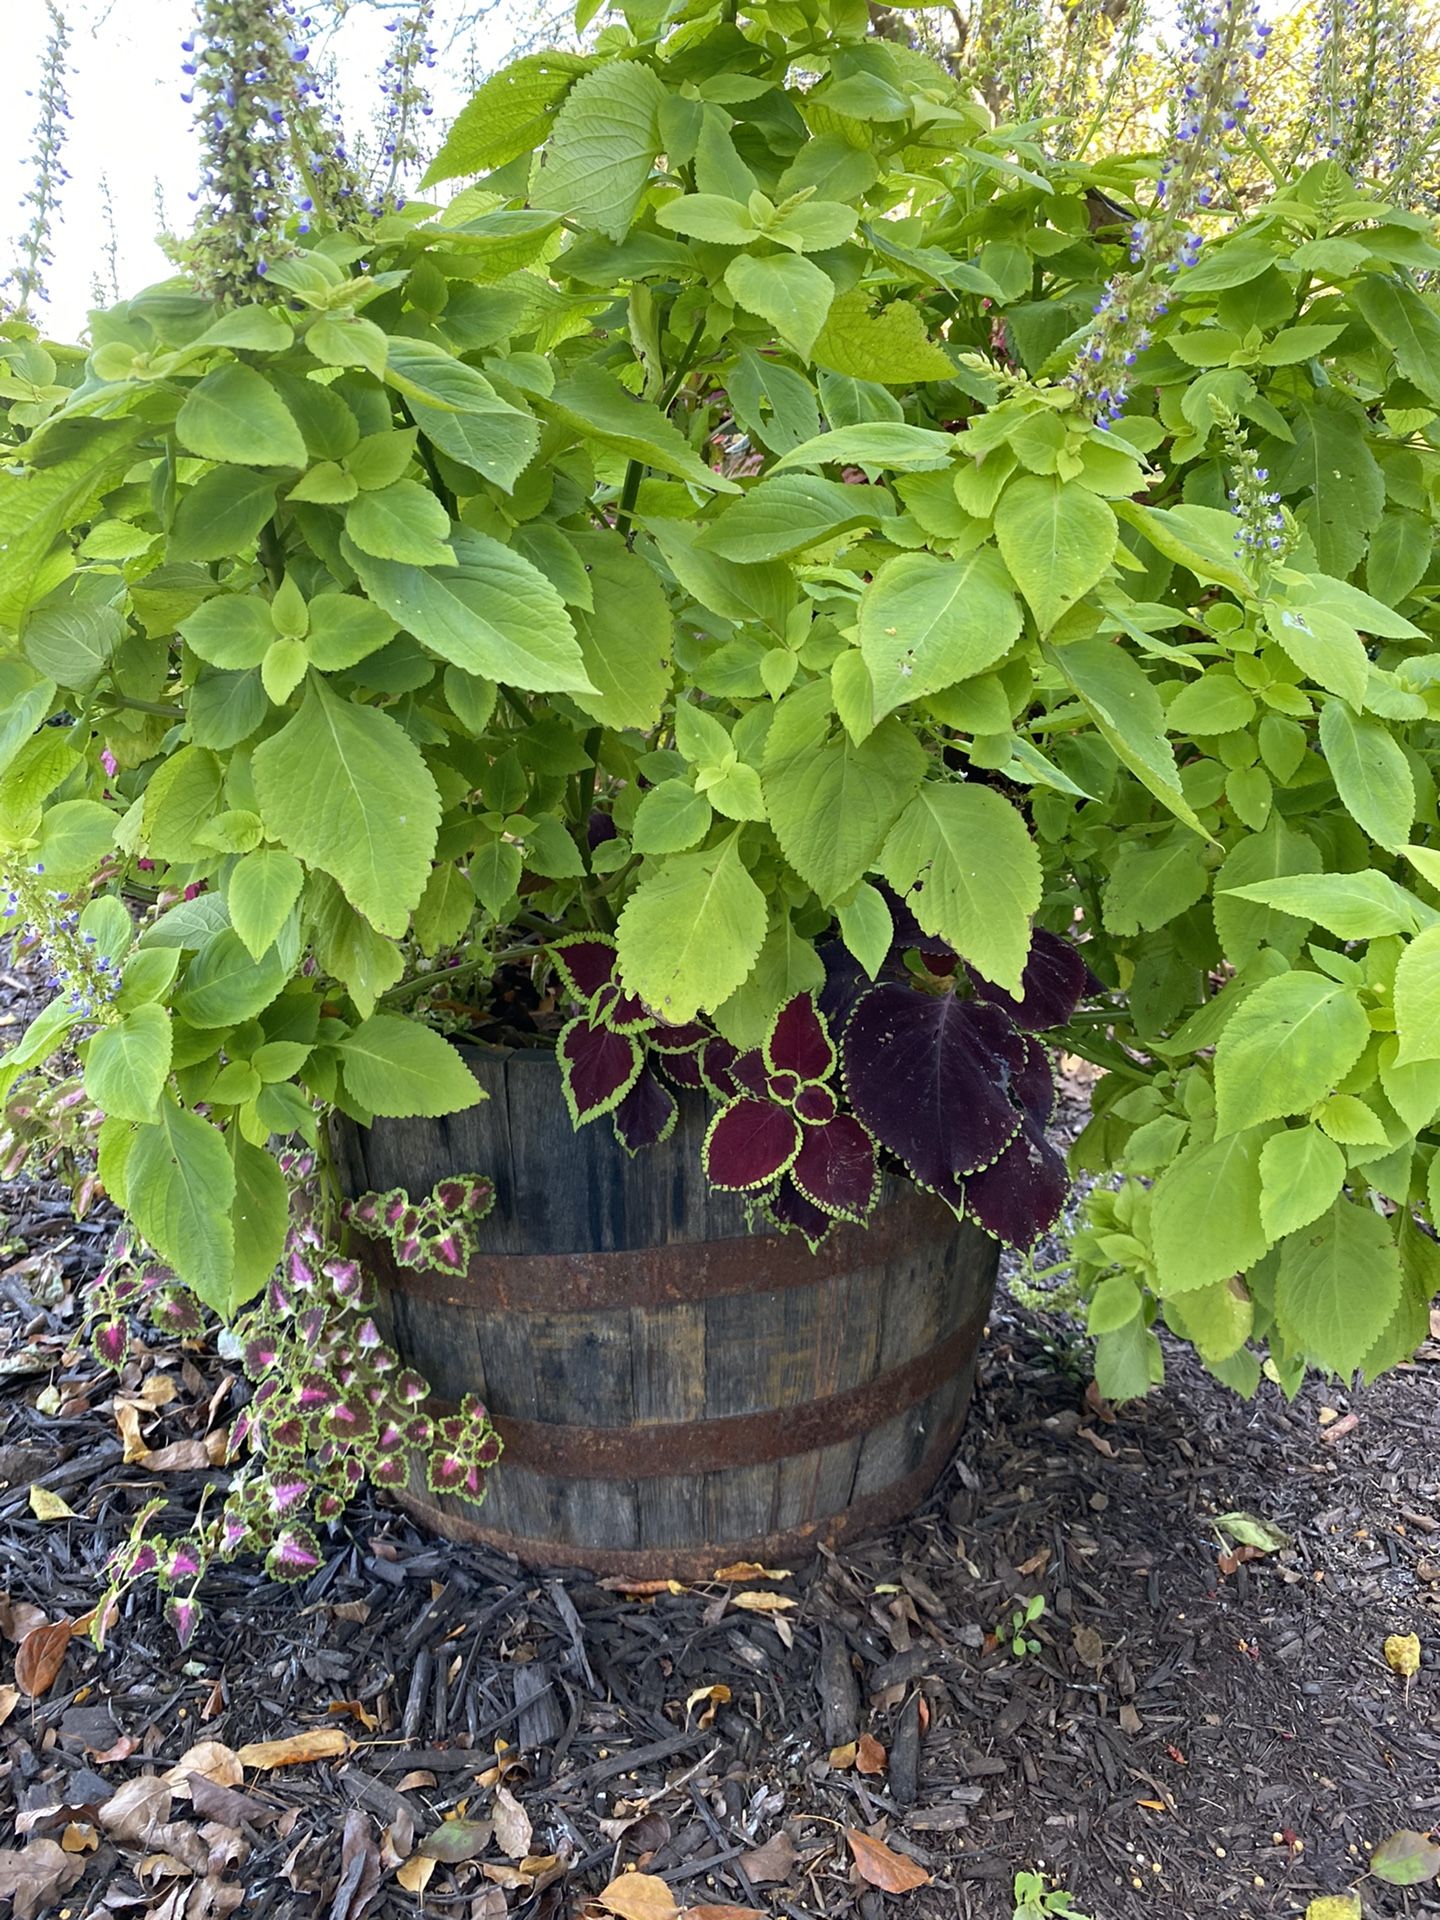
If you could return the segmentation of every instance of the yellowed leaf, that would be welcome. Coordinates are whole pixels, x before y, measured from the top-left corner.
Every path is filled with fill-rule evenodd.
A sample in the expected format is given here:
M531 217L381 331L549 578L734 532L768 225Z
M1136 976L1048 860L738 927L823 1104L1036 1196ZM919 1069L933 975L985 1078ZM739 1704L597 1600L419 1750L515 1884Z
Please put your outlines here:
M598 1896L599 1903L607 1912L619 1916L621 1920L677 1920L678 1910L674 1895L666 1882L657 1876L636 1872L624 1873L608 1884Z
M68 1503L61 1497L37 1485L32 1485L29 1491L29 1506L34 1516L43 1522L78 1517Z
M488 1863L482 1863L481 1868L482 1874L498 1886L513 1891L527 1891L531 1888L532 1882L528 1875L518 1867Z
M144 1459L149 1451L148 1445L141 1432L139 1407L131 1401L118 1399L114 1403L115 1418L123 1443L122 1459L125 1464L132 1464Z
M434 1857L416 1853L401 1865L396 1874L396 1880L403 1889L413 1894L423 1895L438 1864Z
M521 1860L528 1854L533 1836L531 1820L509 1789L503 1785L496 1786L492 1813L496 1843L500 1852L512 1860Z
M433 1772L425 1769L419 1769L408 1772L397 1784L397 1792L403 1792L421 1788L430 1788L437 1785L437 1777Z
M718 1706L729 1703L732 1698L731 1689L722 1682L697 1689L688 1696L686 1702L686 1719L698 1706L704 1708L696 1724L701 1728L709 1728L714 1722Z
M218 1785L230 1788L239 1787L243 1781L243 1770L237 1753L224 1743L206 1739L190 1747L164 1776L165 1782L183 1794L189 1794L189 1776L197 1774Z
M1158 1813L1162 1813L1168 1810L1164 1801L1153 1799L1139 1798L1136 1804L1144 1808Z
M769 1920L769 1916L760 1910L726 1904L708 1903L684 1908L681 1920Z
M8 1685L0 1685L0 1726L4 1725L14 1712L20 1700L18 1688Z
M790 1570L766 1567L756 1562L739 1562L717 1569L714 1578L718 1581L742 1582L762 1579L779 1581L791 1577Z
M1385 1639L1383 1650L1386 1663L1396 1674L1408 1679L1416 1675L1420 1669L1421 1644L1417 1635L1412 1633L1407 1635L1390 1635Z
M899 1894L930 1884L932 1876L916 1862L856 1829L846 1828L845 1832L859 1876L869 1884L885 1892Z
M379 1724L375 1715L360 1700L333 1700L327 1704L327 1716L334 1718L353 1717L361 1723L367 1731L375 1731Z
M1305 1911L1305 1920L1363 1920L1363 1909L1359 1897L1353 1894L1324 1895L1310 1901Z
M268 1770L330 1758L342 1757L350 1750L351 1742L347 1734L339 1728L314 1728L284 1739L250 1744L239 1749L236 1756L242 1767L258 1770Z
M858 1750L858 1743L854 1741L834 1747L828 1755L829 1765L836 1770L845 1770L854 1765Z
M68 1822L62 1830L60 1844L64 1852L71 1854L93 1851L99 1847L99 1836L94 1827L86 1823Z
M788 1596L758 1591L745 1591L732 1595L729 1603L733 1608L760 1613L777 1613L796 1608L796 1600Z

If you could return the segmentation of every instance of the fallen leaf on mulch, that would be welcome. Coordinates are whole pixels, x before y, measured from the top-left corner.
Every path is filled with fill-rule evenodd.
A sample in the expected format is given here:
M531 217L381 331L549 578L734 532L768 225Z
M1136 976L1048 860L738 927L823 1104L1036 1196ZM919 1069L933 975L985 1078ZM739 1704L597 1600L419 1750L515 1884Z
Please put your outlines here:
M845 1834L853 1855L856 1869L863 1880L882 1891L894 1894L904 1893L931 1883L932 1876L916 1862L892 1850L882 1842L873 1839L857 1829L845 1828Z
M1433 1844L1426 1835L1412 1830L1399 1830L1380 1843L1371 1855L1370 1870L1379 1878L1392 1885L1411 1886L1422 1884L1440 1877L1440 1848Z
M1320 1439L1328 1446L1332 1446L1355 1430L1360 1424L1359 1416L1353 1413L1348 1413L1323 1432Z
M560 1871L557 1855L532 1856L520 1861L518 1866L486 1863L481 1866L482 1873L500 1887L513 1891L535 1892L541 1883L546 1883Z
M531 1820L514 1796L503 1784L496 1788L492 1812L495 1838L501 1853L513 1860L521 1860L529 1854L533 1833Z
M117 1399L114 1403L114 1415L123 1445L122 1460L124 1464L133 1464L144 1459L150 1450L141 1432L139 1407L130 1401Z
M1420 1670L1421 1646L1418 1636L1412 1633L1407 1635L1390 1635L1384 1640L1383 1651L1387 1665L1398 1675L1407 1679L1414 1677Z
M148 1471L158 1473L208 1470L213 1463L205 1443L193 1438L173 1442L161 1448L144 1453L138 1463Z
M328 1703L326 1710L328 1716L336 1718L352 1717L359 1721L367 1731L375 1731L379 1724L375 1715L360 1700L333 1700Z
M782 1580L791 1577L790 1570L769 1568L753 1562L739 1562L717 1569L713 1578L717 1581ZM701 1909L690 1909L692 1913Z
M62 1831L60 1843L63 1851L71 1855L96 1850L99 1844L99 1836L94 1827L85 1822L67 1822Z
M339 1728L314 1728L281 1740L249 1744L238 1750L237 1757L242 1767L259 1770L267 1770L329 1758L341 1757L350 1751L351 1743L348 1735Z
M704 1705L705 1709L697 1722L698 1728L705 1729L713 1724L718 1705L730 1703L733 1694L729 1686L721 1683L697 1689L688 1696L685 1703L687 1719L697 1705Z
M186 1782L196 1815L231 1828L244 1826L265 1827L275 1824L281 1819L283 1810L264 1803L200 1774L191 1774Z
M711 1903L688 1907L682 1910L681 1920L769 1920L769 1916L760 1910L732 1905Z
M439 1862L435 1857L420 1850L401 1865L396 1874L396 1882L409 1893L423 1895Z
M381 1872L379 1855L368 1816L359 1807L352 1807L347 1813L343 1828L340 1876L330 1906L328 1920L361 1920L380 1888Z
M82 1877L84 1866L82 1861L66 1853L59 1844L48 1838L33 1839L23 1851L0 1851L0 1900L13 1899L15 1920L29 1920L50 1906Z
M608 1884L598 1896L599 1905L622 1920L677 1920L678 1910L674 1895L666 1882L657 1876L633 1872L623 1874Z
M1292 1544L1291 1536L1283 1530L1246 1511L1232 1511L1215 1516L1212 1522L1213 1527L1224 1536L1240 1545L1254 1549L1261 1554L1271 1554L1282 1550Z
M857 1743L854 1769L859 1773L872 1776L883 1774L887 1766L887 1751L878 1739L867 1733L862 1735Z
M796 1600L788 1596L758 1591L745 1591L732 1595L729 1604L738 1609L762 1613L777 1613L796 1608Z
M1320 1896L1309 1903L1306 1909L1305 1920L1363 1920L1363 1909L1359 1897L1353 1894Z
M37 1485L32 1485L29 1491L29 1505L34 1516L43 1522L78 1517L66 1501L61 1497Z
M53 1683L62 1668L75 1625L69 1618L57 1622L34 1626L21 1640L15 1659L15 1680L21 1690L33 1699L44 1694Z
M98 1823L118 1844L140 1846L178 1862L181 1870L204 1875L209 1863L209 1845L191 1825L171 1820L172 1790L159 1776L146 1776L127 1782L98 1810ZM137 1871L144 1873L144 1862Z
M1104 1647L1102 1637L1095 1628L1086 1624L1076 1624L1072 1630L1072 1645L1078 1659L1086 1666L1098 1671L1104 1664Z
M782 1829L759 1847L740 1856L739 1863L752 1883L759 1884L783 1883L790 1878L798 1858L794 1845L786 1831Z
M472 1821L460 1818L448 1818L420 1842L416 1850L417 1856L436 1862L458 1864L475 1858L487 1848L494 1834L493 1823L488 1820ZM411 1887L410 1892L424 1889Z
M647 1598L664 1594L681 1595L686 1590L680 1582L672 1579L631 1580L619 1576L610 1576L602 1579L597 1583L601 1589L632 1598Z
M242 1785L243 1770L236 1752L225 1744L212 1740L202 1740L189 1748L163 1777L167 1785L182 1795L188 1793L190 1776L199 1775L222 1787L233 1788Z
M0 1635L13 1643L18 1643L35 1627L46 1623L46 1616L43 1609L30 1603L10 1600L8 1595L0 1596Z
M845 1770L854 1765L858 1751L858 1741L851 1741L835 1747L829 1751L828 1762L831 1767L839 1771Z

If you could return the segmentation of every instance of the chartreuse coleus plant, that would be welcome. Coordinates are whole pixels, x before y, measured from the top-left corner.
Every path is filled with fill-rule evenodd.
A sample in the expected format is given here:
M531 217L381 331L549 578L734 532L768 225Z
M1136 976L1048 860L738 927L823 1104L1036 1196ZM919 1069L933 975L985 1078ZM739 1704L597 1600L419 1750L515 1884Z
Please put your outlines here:
M1427 1195L1440 1097L1440 960L1429 650L1440 317L1418 281L1440 258L1423 221L1355 193L1337 166L1318 165L1204 248L1152 218L1150 254L1132 274L1129 200L1154 198L1148 162L1055 163L919 54L871 35L862 5L623 10L587 53L528 56L484 84L430 171L474 184L351 231L316 217L225 307L174 282L95 316L84 382L29 434L0 486L0 826L18 914L49 942L62 990L0 1068L12 1088L78 1046L106 1185L163 1263L226 1317L263 1292L286 1245L289 1200L273 1143L325 1148L320 1116L440 1115L481 1097L473 1076L426 1011L523 969L567 1014L556 1049L577 1124L607 1117L632 1150L667 1134L681 1089L710 1095L709 1176L812 1240L871 1209L884 1171L902 1172L999 1236L1028 1246L1060 1216L1067 1183L1052 1145L1045 1031L1106 1066L1080 1163L1122 1177L1093 1198L1077 1248L1107 1392L1140 1393L1157 1372L1159 1313L1231 1381L1392 1363L1414 1346L1434 1284ZM1197 81L1202 133L1243 57L1228 26L1223 58ZM1094 342L1124 366L1097 405ZM1210 168L1167 176L1218 205ZM322 1239L344 1226L329 1188L317 1200Z

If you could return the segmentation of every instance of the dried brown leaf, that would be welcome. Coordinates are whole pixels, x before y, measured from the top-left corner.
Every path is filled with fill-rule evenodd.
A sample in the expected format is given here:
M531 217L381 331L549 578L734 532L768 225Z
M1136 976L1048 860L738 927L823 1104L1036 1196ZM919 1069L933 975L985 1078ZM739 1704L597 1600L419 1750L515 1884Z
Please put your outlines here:
M21 1851L0 1851L0 1903L8 1898L14 1901L14 1920L31 1920L51 1906L83 1876L84 1862L67 1854L57 1842L48 1838L39 1838L32 1841Z
M280 1810L200 1774L192 1774L186 1782L195 1813L208 1820L217 1821L230 1828L271 1826L280 1818Z
M798 1602L792 1597L760 1591L744 1591L730 1596L730 1606L737 1609L760 1613L779 1613L795 1608Z
M238 1750L237 1757L243 1768L266 1770L344 1756L351 1748L349 1736L340 1728L314 1728L280 1740L249 1744Z
M162 1778L182 1797L188 1796L190 1776L198 1775L222 1787L239 1787L243 1779L243 1770L235 1750L220 1742L206 1739L199 1742L189 1748Z
M649 1598L664 1594L681 1595L686 1589L681 1583L673 1579L632 1580L617 1575L601 1579L598 1584L602 1589L632 1598Z
M35 1627L47 1623L44 1610L28 1602L12 1601L8 1595L0 1596L0 1634L8 1641L18 1644Z
M798 1855L788 1833L783 1828L759 1847L741 1856L739 1861L751 1882L757 1885L783 1883L789 1879L797 1863Z
M62 1669L76 1623L63 1619L57 1622L33 1627L21 1641L15 1659L15 1680L21 1691L33 1699L46 1693Z
M0 1726L3 1726L13 1713L20 1700L18 1688L8 1685L0 1685Z
M529 1854L533 1836L532 1821L509 1789L502 1784L495 1789L492 1813L496 1843L501 1853L512 1860L521 1860Z
M460 1818L448 1818L418 1844L417 1854L437 1862L456 1864L474 1859L486 1850L494 1833L493 1823L488 1820L472 1821Z
M140 1417L141 1409L131 1401L117 1398L114 1403L114 1414L123 1444L122 1460L124 1464L133 1464L144 1459L150 1450L141 1432Z
M739 1562L718 1569L714 1576L715 1580L736 1582L762 1579L773 1580L782 1580L792 1577L789 1569L767 1568L756 1562Z
M396 1882L409 1893L423 1895L438 1863L437 1858L418 1851L400 1866L396 1874Z
M852 1741L832 1748L827 1761L832 1768L842 1771L854 1766L858 1751L858 1741Z
M1098 1671L1104 1664L1104 1645L1100 1634L1093 1626L1077 1623L1072 1630L1072 1644L1077 1658L1086 1666Z
M374 1732L379 1724L375 1715L360 1700L333 1700L328 1703L326 1710L328 1716L333 1718L352 1717L361 1723L367 1731Z
M881 1742L873 1736L867 1733L861 1736L857 1744L855 1760L855 1771L865 1775L879 1775L885 1773L887 1766L887 1752Z
M705 1903L683 1909L681 1920L770 1920L762 1910L726 1904Z
M598 1896L599 1903L607 1912L619 1916L619 1920L678 1920L678 1909L673 1892L665 1881L657 1876L631 1871L621 1875L606 1886Z
M894 1851L882 1842L871 1838L858 1829L846 1828L845 1833L852 1852L857 1872L866 1883L888 1893L901 1894L929 1884L933 1877L915 1861Z
M148 1471L158 1473L207 1470L213 1464L203 1440L187 1439L173 1442L161 1448L145 1453L138 1463Z

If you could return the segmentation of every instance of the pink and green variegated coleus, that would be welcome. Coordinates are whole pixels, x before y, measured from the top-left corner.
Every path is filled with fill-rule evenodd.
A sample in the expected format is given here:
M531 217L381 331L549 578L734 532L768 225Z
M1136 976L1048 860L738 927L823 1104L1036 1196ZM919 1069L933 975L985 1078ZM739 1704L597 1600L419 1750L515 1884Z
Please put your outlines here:
M488 1178L473 1175L439 1179L426 1199L413 1203L403 1189L366 1193L340 1204L340 1218L368 1237L387 1241L396 1265L412 1270L451 1274L464 1274L472 1251L471 1227L490 1213L494 1203L494 1185Z
M704 1167L713 1186L753 1197L770 1223L818 1245L838 1221L864 1222L876 1203L886 1160L1001 1240L1027 1246L1057 1221L1069 1189L1063 1161L1044 1135L1055 1101L1048 1056L1035 1034L1066 1024L1092 981L1078 952L1056 936L1037 929L1017 1000L965 967L892 896L893 945L872 979L839 940L821 946L827 981L820 994L798 993L780 1008L761 1047L741 1051L700 1019L679 1027L656 1021L620 981L616 944L598 932L561 939L550 951L568 994L581 1008L561 1033L558 1051L567 1100L577 1127L609 1113L619 1141L631 1152L668 1136L675 1123L677 1091L703 1091L719 1103L704 1140Z
M314 1528L335 1523L363 1481L391 1489L405 1485L413 1457L423 1458L430 1490L483 1500L486 1474L500 1457L501 1443L481 1402L469 1395L458 1408L427 1411L429 1383L401 1363L372 1316L372 1287L357 1263L330 1243L318 1222L312 1154L282 1155L282 1169L293 1184L293 1220L280 1268L240 1325L243 1365L255 1391L229 1433L229 1463L239 1462L215 1518L201 1510L187 1535L173 1541L149 1532L163 1501L146 1505L110 1565L110 1589L94 1618L101 1637L120 1593L145 1578L156 1578L165 1597L165 1611L184 1646L201 1618L197 1590L211 1561L259 1552L272 1579L300 1581L319 1571L324 1556ZM476 1175L441 1181L418 1208L394 1195L365 1195L347 1210L357 1227L386 1234L409 1265L429 1264L436 1250L446 1266L469 1259L468 1226L493 1203L492 1184ZM193 1295L174 1288L165 1269L131 1266L129 1235L122 1233L94 1295L93 1349L104 1364L119 1370L130 1351L129 1312L148 1304L152 1323L174 1336L197 1335L204 1326Z

